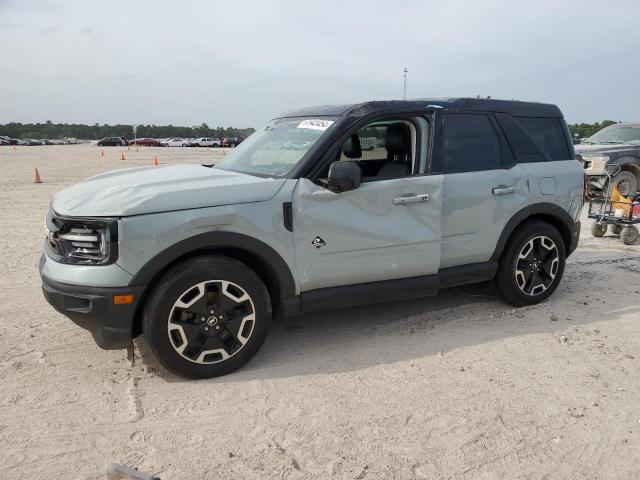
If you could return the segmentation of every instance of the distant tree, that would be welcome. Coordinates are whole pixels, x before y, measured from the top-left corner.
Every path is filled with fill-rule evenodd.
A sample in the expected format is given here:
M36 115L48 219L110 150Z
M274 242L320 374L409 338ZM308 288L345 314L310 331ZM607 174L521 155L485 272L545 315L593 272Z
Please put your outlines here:
M571 124L569 127L572 136L578 135L579 138L589 137L605 127L618 123L620 123L612 120L603 120L605 121L588 124L590 123Z

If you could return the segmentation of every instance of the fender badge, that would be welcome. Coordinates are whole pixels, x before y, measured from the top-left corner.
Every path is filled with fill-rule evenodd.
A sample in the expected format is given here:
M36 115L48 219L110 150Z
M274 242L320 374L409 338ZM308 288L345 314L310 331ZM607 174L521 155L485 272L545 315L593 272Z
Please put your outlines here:
M312 246L316 247L316 249L318 249L326 245L325 241L321 238L322 237L316 236L311 243Z

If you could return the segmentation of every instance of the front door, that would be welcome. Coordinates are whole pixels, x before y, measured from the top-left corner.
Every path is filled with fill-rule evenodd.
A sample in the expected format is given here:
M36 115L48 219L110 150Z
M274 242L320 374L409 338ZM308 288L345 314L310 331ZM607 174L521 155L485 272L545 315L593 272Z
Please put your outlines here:
M427 119L421 117L378 121L359 130L349 141L349 151L343 151L340 160L357 161L366 175L358 188L340 193L335 193L308 179L300 179L293 193L293 214L296 266L302 292L321 288L413 277L438 273L440 263L443 175L423 175L428 135L422 130L430 128Z

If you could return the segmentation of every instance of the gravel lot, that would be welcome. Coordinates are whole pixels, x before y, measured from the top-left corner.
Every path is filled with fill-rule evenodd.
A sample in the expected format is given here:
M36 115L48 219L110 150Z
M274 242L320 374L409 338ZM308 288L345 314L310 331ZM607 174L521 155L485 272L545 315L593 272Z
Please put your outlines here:
M432 298L310 315L275 323L265 346L253 361L236 374L208 381L186 381L164 371L145 353L144 342L137 342L135 366L129 365L124 351L100 351L89 335L47 305L42 297L37 266L43 242L45 214L52 194L81 179L110 169L152 164L155 153L161 163L195 162L210 163L220 158L221 150L104 147L76 146L0 147L0 286L2 293L0 320L0 479L102 479L106 463L117 461L160 475L164 479L272 479L276 478L401 479L640 478L640 243L627 247L614 237L592 238L584 221L581 245L569 261L561 287L549 301L534 307L513 309L496 299L488 285L452 289ZM38 166L45 184L33 184L33 167ZM128 160L118 160L123 150Z

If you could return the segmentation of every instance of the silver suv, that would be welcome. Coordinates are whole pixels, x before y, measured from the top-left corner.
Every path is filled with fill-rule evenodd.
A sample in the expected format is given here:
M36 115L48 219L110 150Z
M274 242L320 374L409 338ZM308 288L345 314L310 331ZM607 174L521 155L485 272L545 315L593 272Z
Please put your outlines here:
M494 279L499 293L511 305L522 306L544 301L558 286L568 257L578 242L585 173L575 158L570 135L560 110L555 105L485 99L449 99L371 102L354 105L316 107L284 113L252 135L218 165L177 165L116 171L93 177L55 195L47 220L48 234L40 267L45 297L57 310L90 331L101 348L126 348L135 336L143 334L158 359L171 371L187 377L212 377L232 372L252 358L263 344L272 318L323 309L436 294L438 289Z

